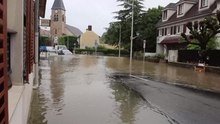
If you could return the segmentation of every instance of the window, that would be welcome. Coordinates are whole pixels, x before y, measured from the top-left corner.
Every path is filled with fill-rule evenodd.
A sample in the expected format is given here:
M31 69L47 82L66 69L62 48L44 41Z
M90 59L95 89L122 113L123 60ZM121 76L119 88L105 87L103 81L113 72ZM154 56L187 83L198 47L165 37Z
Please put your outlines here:
M178 27L177 25L177 34L183 33L183 25L179 25Z
M162 36L162 29L159 29L159 36Z
M171 28L169 28L171 27L167 28L167 35L170 35L171 33Z
M208 6L208 0L201 0L201 8L204 8Z
M175 36L176 32L176 26L174 26L174 31L173 33Z
M58 15L54 15L54 21L58 21Z
M57 29L55 29L55 34L57 34Z
M183 13L183 4L180 4L178 7L178 15L182 15Z
M167 10L163 11L163 20L166 20L167 18Z
M173 28L172 26L170 30L172 31L170 31L172 36L174 33L173 32Z
M164 29L162 29L162 36L164 36Z
M166 37L167 33L167 28L165 28L165 34L164 34Z
M62 15L62 21L65 22L65 15Z

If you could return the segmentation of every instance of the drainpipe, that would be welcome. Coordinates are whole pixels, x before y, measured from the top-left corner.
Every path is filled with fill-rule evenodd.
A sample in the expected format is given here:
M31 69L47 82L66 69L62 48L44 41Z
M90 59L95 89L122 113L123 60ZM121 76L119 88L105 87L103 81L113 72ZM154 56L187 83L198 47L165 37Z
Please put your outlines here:
M39 0L35 0L35 61L34 76L35 74L34 79L34 83L33 87L34 89L38 88L39 84L39 30L40 32L39 27Z

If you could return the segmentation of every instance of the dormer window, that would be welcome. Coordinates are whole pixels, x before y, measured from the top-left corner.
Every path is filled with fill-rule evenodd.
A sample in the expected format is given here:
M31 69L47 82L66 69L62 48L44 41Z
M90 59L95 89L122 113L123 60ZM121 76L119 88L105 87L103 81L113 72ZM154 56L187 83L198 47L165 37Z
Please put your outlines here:
M199 7L204 8L208 7L208 0L201 0L201 6Z
M184 4L180 4L178 7L178 15L183 15L183 8Z
M163 13L163 20L167 20L167 10L164 10Z

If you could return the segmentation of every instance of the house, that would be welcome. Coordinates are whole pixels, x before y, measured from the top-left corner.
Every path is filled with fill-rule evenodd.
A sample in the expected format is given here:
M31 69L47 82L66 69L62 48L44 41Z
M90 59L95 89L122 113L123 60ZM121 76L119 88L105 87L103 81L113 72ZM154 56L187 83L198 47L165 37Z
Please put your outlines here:
M82 33L82 31L76 27L66 24L66 11L65 6L63 2L63 0L54 0L54 2L51 9L51 15L50 19L42 19L42 21L49 20L48 22L49 24L43 27L48 27L50 28L50 32L49 36L48 34L46 35L51 37L52 43L50 44L58 44L58 41L59 37L64 36L70 36L79 37ZM41 29L43 34L44 33L48 31Z
M177 61L177 51L174 50L185 49L186 49L187 45L187 43L182 42L181 33L184 33L189 34L189 29L187 29L186 24L189 22L198 22L202 20L206 17L214 15L216 11L220 9L220 1L218 0L180 0L176 3L171 3L164 8L162 12L162 18L160 22L158 22L157 26L159 33L157 34L159 34L157 38L157 53L159 53L164 54L169 61Z
M38 77L38 33L39 35L38 26L38 20L39 16L44 17L45 10L46 0L0 0L0 48L0 102L0 124L26 124L28 117L34 83L37 83Z
M87 31L83 33L80 38L80 49L91 48L96 47L94 46L100 44L100 37L92 30L92 26L90 25L89 25L87 30L85 30Z

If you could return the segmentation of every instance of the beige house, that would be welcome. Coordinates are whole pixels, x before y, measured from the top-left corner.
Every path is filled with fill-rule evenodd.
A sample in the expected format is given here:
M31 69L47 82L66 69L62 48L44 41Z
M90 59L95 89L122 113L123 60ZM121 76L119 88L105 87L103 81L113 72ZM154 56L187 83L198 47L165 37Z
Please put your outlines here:
M84 49L88 47L89 48L95 47L95 44L99 45L100 43L100 37L93 31L92 30L92 26L90 25L89 24L88 28L85 33L82 34L80 38L80 49Z

